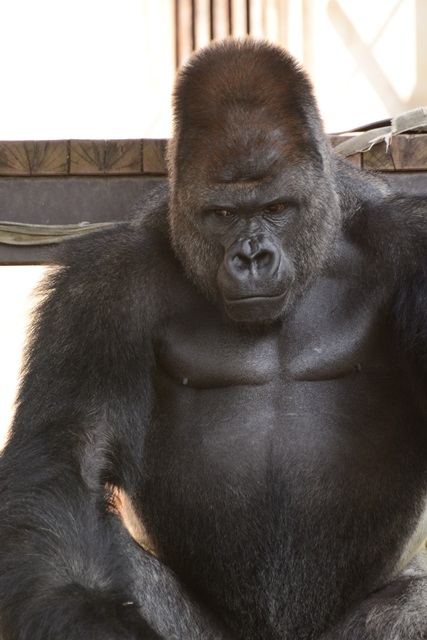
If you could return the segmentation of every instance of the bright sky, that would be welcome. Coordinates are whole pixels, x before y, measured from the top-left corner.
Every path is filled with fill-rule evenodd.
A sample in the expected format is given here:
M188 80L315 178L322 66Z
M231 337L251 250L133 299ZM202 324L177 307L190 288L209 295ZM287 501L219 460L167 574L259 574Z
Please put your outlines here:
M163 15L165 3L155 0L144 2L139 0L0 0L0 85L1 89L0 112L0 140L95 138L123 138L164 137L169 134L167 110L172 79L169 58L171 42L167 16ZM157 59L157 65L144 54L144 41ZM161 29L153 29L153 21L165 27ZM150 86L150 97L146 94Z

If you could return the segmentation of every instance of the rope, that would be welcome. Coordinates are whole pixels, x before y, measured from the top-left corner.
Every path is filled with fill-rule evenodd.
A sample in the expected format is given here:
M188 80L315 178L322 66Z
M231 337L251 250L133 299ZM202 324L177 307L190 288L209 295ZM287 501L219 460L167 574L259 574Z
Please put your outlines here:
M9 245L28 246L55 244L69 238L80 236L97 230L113 226L116 222L91 223L83 222L78 224L58 225L31 224L14 222L0 221L0 243Z

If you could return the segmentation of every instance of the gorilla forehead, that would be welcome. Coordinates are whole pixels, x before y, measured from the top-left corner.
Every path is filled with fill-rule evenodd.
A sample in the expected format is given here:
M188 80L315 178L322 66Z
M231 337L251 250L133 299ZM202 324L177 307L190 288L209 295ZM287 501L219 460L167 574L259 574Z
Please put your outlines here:
M215 118L223 118L230 105L246 105L253 110L264 106L281 117L286 108L287 117L294 113L301 116L306 110L307 105L311 108L313 97L311 83L293 58L282 49L269 43L250 40L230 40L213 44L195 55L187 66L182 69L174 92L175 116L186 127L205 125L211 128Z
M280 171L283 164L283 158L287 155L283 149L283 145L278 143L278 136L275 131L270 137L266 136L257 144L253 143L252 148L243 144L239 147L232 140L222 145L213 145L210 151L202 151L201 155L209 154L209 160L210 168L204 177L208 183L230 184L235 183L258 183L271 182ZM206 165L202 161L202 167Z
M209 127L199 124L184 132L179 134L179 163L178 170L181 178L204 185L214 183L258 183L269 182L279 175L296 167L303 169L312 167L323 169L323 160L322 153L310 131L302 126L300 119L296 113L294 117L280 117L265 108L255 108L240 102L229 105L225 110L222 118L210 123Z
M192 145L193 153L200 158L203 167L209 159L209 173L219 182L237 182L243 180L256 180L270 177L279 171L285 157L296 158L302 146L307 147L303 136L293 134L301 127L293 127L289 122L280 121L276 115L263 108L251 108L240 104L231 106L225 110L224 116L215 128L212 124L209 131L197 131L197 143Z
M294 163L308 160L321 166L328 154L323 137L323 129L309 80L294 60L287 53L271 44L247 40L216 43L196 55L180 73L174 96L174 145L170 147L170 159L171 177L179 177L179 183L187 188L188 184L203 178L204 185L212 180L220 183L263 180L275 175L290 157Z

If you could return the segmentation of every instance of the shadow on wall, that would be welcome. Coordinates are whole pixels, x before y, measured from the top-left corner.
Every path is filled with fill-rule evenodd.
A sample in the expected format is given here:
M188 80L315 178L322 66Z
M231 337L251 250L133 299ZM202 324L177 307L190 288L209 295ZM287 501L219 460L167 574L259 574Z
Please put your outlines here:
M329 20L345 46L349 54L353 57L356 67L356 71L362 73L367 79L390 114L396 115L424 104L426 100L426 90L425 79L427 75L427 40L425 32L427 21L427 2L423 0L414 0L414 39L415 53L414 57L415 71L415 81L412 93L403 99L375 55L375 49L400 10L407 0L399 0L391 7L384 9L384 19L374 38L368 43L359 33L354 23L344 10L339 0L329 0L327 10ZM400 44L396 42L396 47Z

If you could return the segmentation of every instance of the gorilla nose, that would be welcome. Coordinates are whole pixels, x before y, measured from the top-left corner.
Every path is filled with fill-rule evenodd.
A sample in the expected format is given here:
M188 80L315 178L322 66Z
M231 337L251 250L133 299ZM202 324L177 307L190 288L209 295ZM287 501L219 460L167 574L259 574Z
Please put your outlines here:
M238 241L231 247L226 258L226 267L230 274L239 279L248 277L261 278L272 276L278 269L280 260L279 253L273 243L265 238L261 240L257 238L246 238Z

